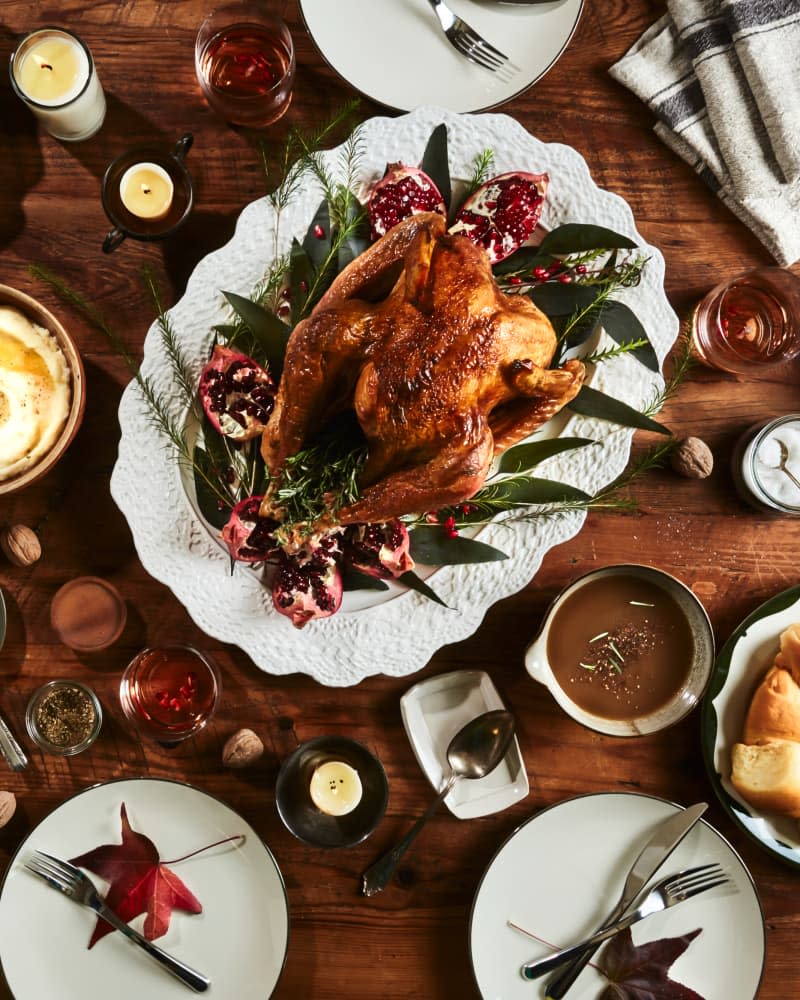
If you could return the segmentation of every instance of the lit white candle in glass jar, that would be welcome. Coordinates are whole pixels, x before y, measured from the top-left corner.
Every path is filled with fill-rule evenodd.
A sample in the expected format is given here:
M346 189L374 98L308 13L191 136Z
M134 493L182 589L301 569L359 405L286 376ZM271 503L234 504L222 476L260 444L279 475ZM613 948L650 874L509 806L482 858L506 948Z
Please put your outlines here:
M11 58L10 75L13 88L52 136L67 141L77 141L89 138L98 131L104 120L106 109L105 97L97 76L90 51L78 37L65 29L47 27L30 33L21 39Z

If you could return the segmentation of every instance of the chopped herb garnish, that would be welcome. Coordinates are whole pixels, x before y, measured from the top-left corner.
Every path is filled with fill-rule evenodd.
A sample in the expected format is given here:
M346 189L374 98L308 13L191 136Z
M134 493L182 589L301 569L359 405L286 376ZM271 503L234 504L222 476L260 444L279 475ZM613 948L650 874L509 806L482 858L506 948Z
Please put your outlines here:
M593 643L601 639L606 637L609 633L606 631L598 634L589 640L589 643Z
M628 602L631 605L645 607L655 607L655 604L649 602L645 602L632 600Z
M613 640L609 640L608 645L613 654L617 657L620 663L624 663L624 658L616 646Z
M581 668L592 671L596 669L596 664L588 664L580 661L579 665Z

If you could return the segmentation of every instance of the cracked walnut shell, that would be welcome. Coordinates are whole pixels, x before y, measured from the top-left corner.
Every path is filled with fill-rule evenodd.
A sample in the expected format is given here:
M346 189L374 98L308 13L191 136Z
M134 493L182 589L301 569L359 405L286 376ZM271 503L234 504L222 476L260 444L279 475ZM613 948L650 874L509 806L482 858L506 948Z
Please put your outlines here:
M260 738L252 730L245 728L234 733L225 743L222 753L222 761L225 766L233 768L242 768L250 765L260 758L264 751L264 746Z

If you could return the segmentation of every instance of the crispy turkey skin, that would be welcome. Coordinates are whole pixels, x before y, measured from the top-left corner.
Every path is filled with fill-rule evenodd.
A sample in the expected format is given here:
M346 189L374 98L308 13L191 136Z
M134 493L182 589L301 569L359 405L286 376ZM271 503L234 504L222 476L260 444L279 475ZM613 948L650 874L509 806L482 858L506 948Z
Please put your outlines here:
M275 406L263 436L262 453L272 475L337 413L353 408L368 443L368 459L361 475L359 500L335 513L341 524L386 521L403 514L433 510L470 499L485 482L493 457L533 432L578 394L584 378L584 365L574 359L558 369L548 369L556 348L556 335L547 317L524 295L507 295L496 286L487 253L463 236L446 234L442 215L422 212L398 224L341 272L308 318L297 325L290 338ZM389 292L374 302L377 288L400 271Z

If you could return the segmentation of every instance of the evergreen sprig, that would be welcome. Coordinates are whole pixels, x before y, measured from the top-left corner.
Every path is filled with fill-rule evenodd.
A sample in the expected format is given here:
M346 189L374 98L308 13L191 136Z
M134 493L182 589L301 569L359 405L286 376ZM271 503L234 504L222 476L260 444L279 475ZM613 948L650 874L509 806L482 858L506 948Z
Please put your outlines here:
M684 322L677 343L670 374L666 380L663 388L655 393L653 397L643 410L647 416L651 416L659 411L667 401L676 394L690 372L698 362L692 350L691 327L689 322Z

